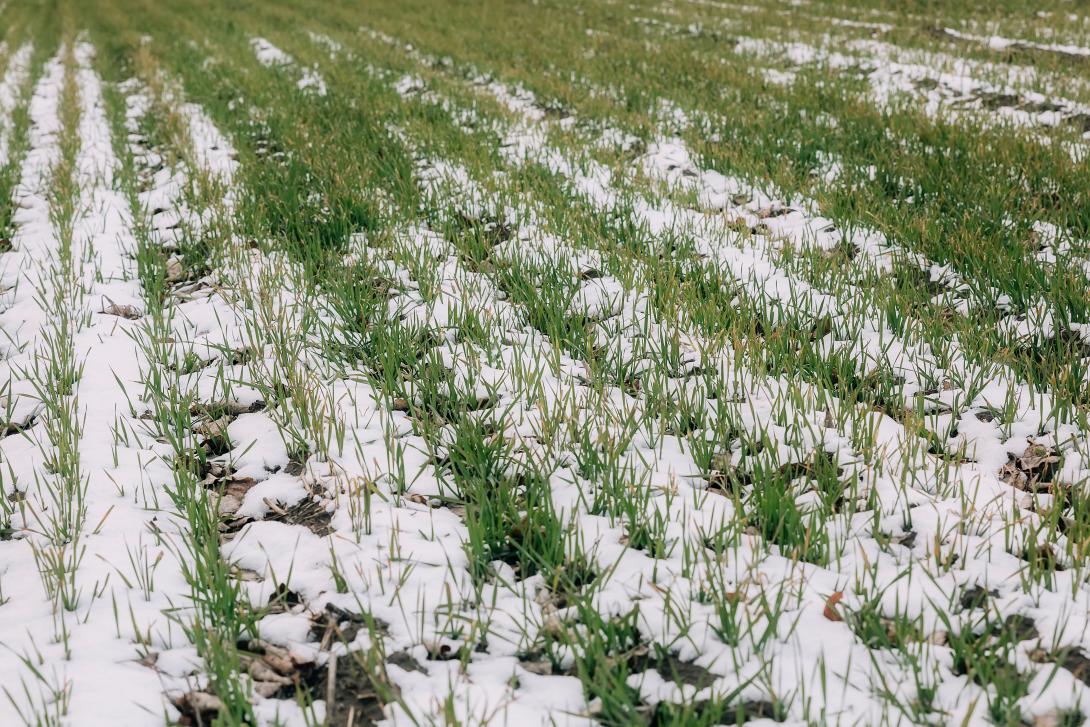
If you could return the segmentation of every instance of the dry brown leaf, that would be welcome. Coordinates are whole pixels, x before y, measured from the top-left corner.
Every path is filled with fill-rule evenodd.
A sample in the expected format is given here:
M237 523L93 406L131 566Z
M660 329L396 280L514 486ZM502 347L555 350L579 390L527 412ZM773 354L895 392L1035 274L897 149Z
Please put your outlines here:
M125 318L130 320L134 320L140 318L141 314L137 308L131 305L120 305L112 302L104 306L101 312L106 315L111 315Z
M837 622L844 620L839 614L836 609L837 604L843 599L843 591L837 591L830 595L826 600L823 614L826 619Z

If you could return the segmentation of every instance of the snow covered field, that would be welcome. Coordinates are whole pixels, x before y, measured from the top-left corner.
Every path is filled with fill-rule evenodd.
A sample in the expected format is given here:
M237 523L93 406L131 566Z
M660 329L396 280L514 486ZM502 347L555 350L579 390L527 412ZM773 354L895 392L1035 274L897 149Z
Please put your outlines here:
M416 0L362 7L305 0L58 3L8 0L0 15L0 726L241 725L1079 725L1090 715L1090 177L1090 17L1066 0L899 7L884 2L665 0L492 0L478 4Z

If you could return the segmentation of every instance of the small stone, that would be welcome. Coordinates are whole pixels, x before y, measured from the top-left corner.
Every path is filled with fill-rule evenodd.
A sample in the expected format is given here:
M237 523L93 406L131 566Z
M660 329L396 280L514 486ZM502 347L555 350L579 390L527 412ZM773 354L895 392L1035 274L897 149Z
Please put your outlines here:
M224 707L222 701L216 696L206 692L192 691L175 700L175 704L183 715L195 716L200 724L209 724L213 721L209 718L219 713Z
M421 642L427 651L429 660L444 661L456 658L460 650L456 650L448 644L435 640L425 640Z
M603 273L595 267L588 267L578 272L577 278L581 280L589 280L603 277Z
M167 282L174 283L183 279L184 275L184 269L180 259L176 256L172 256L166 261L165 273Z
M530 661L520 663L521 668L530 673L540 675L550 675L553 673L552 668L552 664L547 660L541 660L539 661Z

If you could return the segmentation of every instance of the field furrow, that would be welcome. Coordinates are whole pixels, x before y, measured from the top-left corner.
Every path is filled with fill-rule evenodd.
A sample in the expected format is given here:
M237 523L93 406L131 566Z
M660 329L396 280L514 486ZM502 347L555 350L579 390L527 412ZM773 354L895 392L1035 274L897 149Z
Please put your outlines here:
M914 259L873 231L840 232L831 221L805 214L806 201L792 207L754 191L741 181L697 168L683 144L657 142L640 161L644 172L680 190L694 194L705 210L723 210L725 221L710 221L699 213L677 208L635 205L634 216L657 234L682 232L699 238L698 254L732 274L754 296L764 299L769 306L788 309L788 315L800 313L813 322L831 316L838 328L849 331L833 337L833 350L844 348L844 340L859 339L850 353L860 353L867 373L886 369L908 386L903 395L906 400L937 394L940 384L945 392L955 389L988 390L987 398L975 403L978 408L993 411L1015 400L1033 408L1034 388L1023 385L1016 373L1002 369L968 367L956 347L937 356L924 344L908 342L877 319L875 311L859 307L868 295L851 285L841 292L843 303L778 270L769 255L778 245L827 249L846 243L856 248L863 264L884 270L890 260L901 259L934 275L934 269L947 280L952 274L933 263ZM508 133L504 152L518 161L533 161L571 179L576 192L604 210L616 204L618 192L609 190L609 170L599 166L585 176L555 148L546 145L540 105L524 90L520 99L493 82L482 88L521 115L523 126ZM753 250L740 250L718 244L740 225L743 230L757 231ZM1050 407L1045 403L1042 413L1030 414L1030 422L1048 419ZM923 410L946 407L935 397ZM1009 386L996 383L995 375L1015 386L1012 400ZM1008 328L1026 324L1013 320L1001 322ZM916 327L910 319L900 324L910 332ZM1032 329L1032 335L1052 336L1052 332ZM765 317L774 321L780 314L775 310ZM952 358L955 362L939 368L939 362ZM1006 459L1000 451L996 470ZM945 398L958 398L956 393L945 393ZM1041 428L1032 423L1027 432ZM951 443L955 450L961 442Z
M3 255L11 282L4 324L7 335L7 436L4 440L6 520L4 577L29 587L5 594L11 620L2 641L12 657L5 664L6 721L61 723L73 712L131 724L154 722L161 711L160 679L138 662L147 648L183 637L168 615L179 599L181 580L171 565L175 528L169 517L155 518L167 497L168 470L161 461L161 449L142 427L138 390L145 368L140 352L138 319L143 313L128 203L113 187L117 167L99 79L91 67L94 51L86 42L65 46L48 64L30 102L30 141L17 194L12 251ZM119 682L132 689L126 699L103 700Z

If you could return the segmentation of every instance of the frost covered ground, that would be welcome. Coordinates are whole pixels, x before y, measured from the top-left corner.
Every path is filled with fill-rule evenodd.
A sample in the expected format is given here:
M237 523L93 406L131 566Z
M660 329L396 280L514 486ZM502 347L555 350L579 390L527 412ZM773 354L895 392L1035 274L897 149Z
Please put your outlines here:
M1090 16L1075 2L918 4L680 0L334 4L305 0L57 3L8 0L0 15L0 725L909 725L1079 725L1090 715L1090 179Z

